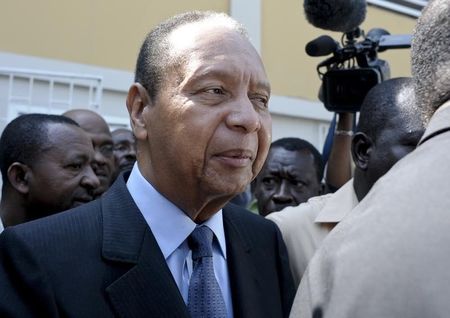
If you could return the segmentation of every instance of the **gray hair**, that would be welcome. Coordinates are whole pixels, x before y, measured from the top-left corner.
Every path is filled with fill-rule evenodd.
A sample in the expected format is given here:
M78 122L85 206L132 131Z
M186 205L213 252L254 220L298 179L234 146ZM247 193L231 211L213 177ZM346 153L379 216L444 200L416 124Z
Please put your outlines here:
M431 0L423 11L421 17L419 18L415 28L412 46L412 72L415 84L417 102L427 118L431 117L435 110L450 99L450 1L446 0Z

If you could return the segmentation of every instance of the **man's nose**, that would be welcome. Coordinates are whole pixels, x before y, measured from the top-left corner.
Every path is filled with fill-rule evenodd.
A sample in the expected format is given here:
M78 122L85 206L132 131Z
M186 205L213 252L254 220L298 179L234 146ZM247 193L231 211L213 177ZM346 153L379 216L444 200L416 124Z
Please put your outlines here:
M136 160L136 152L135 147L130 147L130 148L126 156L127 156L128 159Z
M236 129L241 130L247 133L251 133L259 130L261 126L261 116L257 110L248 96L242 94L237 100L233 102L233 109L227 117L227 125L232 129Z
M291 194L290 189L286 181L282 181L277 189L277 190L273 196L273 200L280 203L289 203L293 201L293 197Z
M91 166L87 166L85 172L84 176L82 177L81 182L82 186L83 186L90 189L95 189L99 187L100 186L100 182L98 178L94 172Z
M106 164L106 160L107 160L103 154L98 150L96 150L94 156L92 163L92 164L95 170L96 166L98 166Z

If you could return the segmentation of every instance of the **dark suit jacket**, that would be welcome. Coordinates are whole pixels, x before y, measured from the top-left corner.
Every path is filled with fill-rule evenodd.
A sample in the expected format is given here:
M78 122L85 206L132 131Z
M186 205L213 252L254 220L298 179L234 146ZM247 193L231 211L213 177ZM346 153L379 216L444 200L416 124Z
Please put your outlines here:
M128 192L122 175L102 198L80 207L46 218L9 228L0 237L0 317L188 317L187 308L155 239L146 222ZM223 210L223 214L227 248L227 257L235 317L288 317L295 291L288 265L286 250L279 231L273 223L236 206L228 205Z

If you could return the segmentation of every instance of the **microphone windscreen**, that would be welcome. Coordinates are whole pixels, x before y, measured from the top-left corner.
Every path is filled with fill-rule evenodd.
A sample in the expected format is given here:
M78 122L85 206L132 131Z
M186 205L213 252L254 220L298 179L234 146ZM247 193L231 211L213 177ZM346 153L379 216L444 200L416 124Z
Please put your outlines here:
M307 43L306 47L305 48L306 53L310 56L325 56L334 52L338 48L338 44L334 39L327 35L323 35Z
M367 5L365 0L304 0L304 11L308 22L314 26L322 29L340 32L348 32L354 30L364 21L366 14L366 9Z

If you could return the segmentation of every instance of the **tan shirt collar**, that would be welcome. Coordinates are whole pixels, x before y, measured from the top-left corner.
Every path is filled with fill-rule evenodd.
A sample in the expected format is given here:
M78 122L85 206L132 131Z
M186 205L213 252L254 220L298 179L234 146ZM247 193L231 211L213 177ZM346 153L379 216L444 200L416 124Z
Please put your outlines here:
M437 109L431 118L428 124L424 134L419 143L419 145L425 142L425 141L442 132L450 129L450 100L449 100Z
M331 197L315 219L315 223L339 223L359 202L356 196L353 186L353 178L332 195Z

